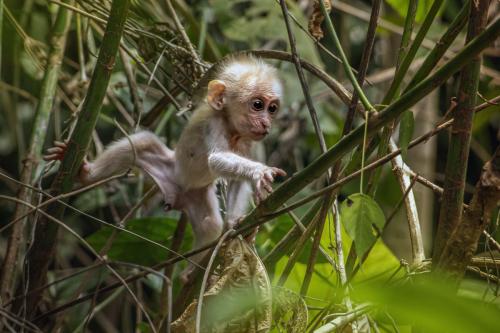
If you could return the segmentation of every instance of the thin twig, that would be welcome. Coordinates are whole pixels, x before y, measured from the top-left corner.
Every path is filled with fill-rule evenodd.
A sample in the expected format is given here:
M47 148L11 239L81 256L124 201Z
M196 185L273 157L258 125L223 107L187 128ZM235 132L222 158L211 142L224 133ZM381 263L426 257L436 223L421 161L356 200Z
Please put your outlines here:
M234 233L234 230L227 230L219 239L217 244L214 249L211 255L205 271L200 289L197 307L196 313L195 330L196 333L201 333L201 324L202 306L204 298L203 296L205 292L207 284L210 271L212 266L219 251L227 237Z

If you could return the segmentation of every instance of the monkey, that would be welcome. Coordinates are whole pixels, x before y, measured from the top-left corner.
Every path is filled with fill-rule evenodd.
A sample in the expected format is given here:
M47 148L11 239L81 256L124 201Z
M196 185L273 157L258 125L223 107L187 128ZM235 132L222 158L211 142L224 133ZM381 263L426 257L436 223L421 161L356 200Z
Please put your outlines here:
M214 72L213 77L204 88L203 96L182 132L175 150L169 149L153 132L141 131L112 144L92 162L84 160L78 176L81 184L89 184L127 170L132 166L140 168L155 181L163 195L166 210L175 209L186 213L193 229L195 249L203 246L216 239L221 235L224 226L216 193L215 182L219 177L228 180L226 224L231 229L245 213L251 194L249 183L253 186L254 199L257 205L272 191L272 184L276 176L287 176L285 171L250 159L250 153L253 143L264 139L269 133L273 122L279 110L283 92L283 87L276 69L259 58L251 56L239 56L223 61ZM56 142L54 147L49 149L45 160L62 160L67 145L62 142ZM184 283L196 267L189 263L187 268L180 276ZM206 253L201 252L192 259L200 263Z

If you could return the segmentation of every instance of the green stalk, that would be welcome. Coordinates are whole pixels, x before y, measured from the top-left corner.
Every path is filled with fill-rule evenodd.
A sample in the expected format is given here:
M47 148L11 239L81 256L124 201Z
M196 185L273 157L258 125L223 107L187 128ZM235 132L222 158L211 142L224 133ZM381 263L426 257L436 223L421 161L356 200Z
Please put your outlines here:
M440 256L448 240L456 228L461 223L462 215L462 208L469 150L472 131L472 124L478 86L481 63L481 57L477 56L473 59L461 70L457 106L453 113L454 122L451 129L445 174L444 191L441 200L441 206L437 231L434 245L433 262L434 267L441 266ZM466 41L468 42L484 30L487 20L489 0L480 0L477 4L472 0L468 31Z
M95 126L107 88L114 65L124 27L129 5L129 0L113 0L111 8L109 18L96 65L85 100L78 118L78 121L68 143L68 147L58 173L51 187L51 192L55 195L70 191L73 185L90 142L92 132ZM43 285L47 272L49 264L54 255L58 226L52 223L47 219L41 218L36 225L35 238L28 258L29 276L30 284L28 290L34 290ZM26 300L26 310L29 317L35 316L39 300L41 295L41 291L36 291L14 305L18 310ZM57 204L52 204L47 209L47 213L57 218L63 217L64 212L64 206Z
M404 58L407 53L407 48L410 43L414 25L417 10L418 0L410 0L408 6L404 27L403 33L402 37L396 66L396 70L399 68L403 58Z
M416 16L418 1L416 0L410 0L408 5L402 37L396 63L396 73L399 71L402 63L408 53L408 47L410 43ZM381 157L386 153L388 146L394 127L398 120L396 120L390 124L383 130L377 153L377 158ZM378 168L372 172L369 180L368 191L371 196L374 196L382 173L382 168ZM399 95L399 88L398 88L394 95ZM389 102L381 104L386 105L392 101L392 97ZM418 50L419 43L414 49ZM425 33L423 33L423 37L425 37ZM415 43L411 46L415 45Z
M405 90L406 91L424 79L434 68L463 28L468 19L470 8L469 2L468 0L459 13L452 22L445 33L444 33L435 46L426 57L423 63L410 82Z
M266 256L263 260L269 272L274 272L275 266L280 259L284 256L291 252L295 246L299 237L303 233L298 225L294 225L289 231L276 245ZM301 219L302 224L307 227L313 219L317 216L318 212L322 205L322 200L317 200L308 210Z
M339 53L345 72L357 93L358 93L360 99L365 108L370 111L375 111L375 108L371 104L362 90L349 64L347 57L344 52L331 20L329 14L326 10L323 0L320 0L319 2L321 10L327 24L327 28L333 39L336 48Z
M415 38L410 48L403 58L402 57L401 65L398 67L393 80L390 87L383 100L381 104L386 105L392 102L392 101L397 95L400 88L402 82L422 42L431 26L434 22L434 20L444 0L435 0L429 11L426 16L424 21Z
M64 52L67 34L72 13L62 6L58 12L50 39L50 48L45 72L41 88L39 102L36 109L34 118L29 147L23 163L20 179L21 183L31 184L33 175L33 171L40 160L43 146L47 131L48 123L53 105L60 69ZM9 237L0 277L0 299L6 299L7 294L11 294L12 283L15 279L19 248L23 242L23 231L26 220L24 217L13 226ZM21 187L17 195L21 201L31 202L31 190L27 187ZM14 219L18 219L27 213L28 207L24 205L17 204L14 215Z
M464 47L461 51L433 74L410 90L378 114L373 114L368 125L368 135L374 134L381 128L393 120L406 110L414 105L421 99L443 83L452 75L459 70L497 38L500 33L500 19L497 18L487 29ZM247 216L246 222L256 222L259 216L271 213L306 186L321 176L332 165L355 147L360 144L363 138L364 123L340 140L325 153L285 182L272 193L265 202Z

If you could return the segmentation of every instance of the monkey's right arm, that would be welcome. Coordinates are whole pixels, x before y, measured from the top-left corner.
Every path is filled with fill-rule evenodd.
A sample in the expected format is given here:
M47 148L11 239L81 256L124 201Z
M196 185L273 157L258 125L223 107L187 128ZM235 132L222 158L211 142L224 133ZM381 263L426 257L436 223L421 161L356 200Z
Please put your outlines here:
M124 172L134 166L139 167L153 178L164 194L173 193L171 180L173 175L175 159L174 152L166 147L157 136L150 132L142 131L125 138L123 138L107 147L104 152L91 162L84 162L80 170L79 179L83 184L90 184L117 174ZM49 155L45 155L45 160L61 160L64 156L67 145L59 142L55 147L48 150Z
M208 162L210 168L216 175L227 178L242 178L251 181L255 190L255 199L258 204L261 200L265 198L266 194L272 192L272 187L271 185L275 176L286 176L286 172L278 168L267 166L261 163L250 160L231 152L224 151L222 152L214 152L209 155Z

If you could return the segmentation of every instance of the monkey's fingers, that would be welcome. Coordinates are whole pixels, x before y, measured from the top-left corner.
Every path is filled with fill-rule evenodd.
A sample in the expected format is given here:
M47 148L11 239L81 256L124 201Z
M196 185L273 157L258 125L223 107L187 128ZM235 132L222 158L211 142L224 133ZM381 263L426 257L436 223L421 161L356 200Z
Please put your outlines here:
M259 182L259 185L254 194L256 205L259 205L267 196L267 190L266 185L261 182ZM272 191L272 188L271 189Z
M264 175L265 180L270 183L274 182L274 178L272 172L266 172Z
M264 181L263 184L263 188L269 193L270 193L274 190L273 189L270 182L268 182Z
M257 207L260 203L260 196L258 192L259 191L255 191L253 195L253 198L255 202L255 204Z
M54 146L59 147L65 149L67 148L67 141L63 142L59 141L54 141Z
M275 167L272 167L273 172L274 176L278 175L284 177L288 174L283 170Z
M43 160L48 162L52 161L57 160L59 159L59 155L57 154L54 154L50 155L45 155L43 156Z
M52 147L47 149L47 153L52 154L60 154L64 153L64 149L60 147Z

